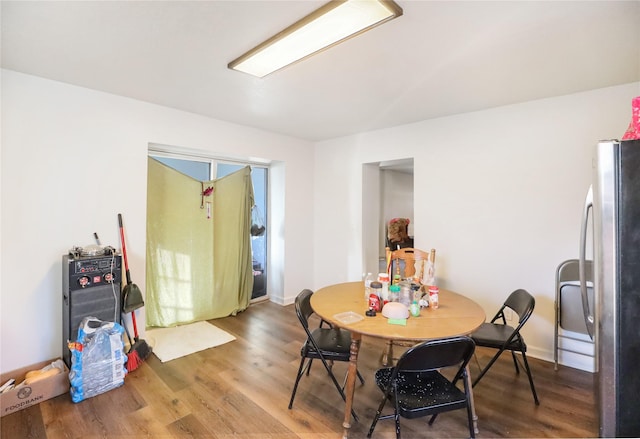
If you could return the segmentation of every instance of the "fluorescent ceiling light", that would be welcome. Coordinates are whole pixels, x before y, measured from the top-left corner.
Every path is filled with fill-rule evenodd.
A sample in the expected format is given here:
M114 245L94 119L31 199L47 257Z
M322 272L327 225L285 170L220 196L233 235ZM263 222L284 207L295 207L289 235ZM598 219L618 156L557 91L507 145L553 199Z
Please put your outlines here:
M288 65L298 61L401 15L403 11L396 3L390 0L333 0L323 6L228 64L229 68L247 73L259 77L263 77Z

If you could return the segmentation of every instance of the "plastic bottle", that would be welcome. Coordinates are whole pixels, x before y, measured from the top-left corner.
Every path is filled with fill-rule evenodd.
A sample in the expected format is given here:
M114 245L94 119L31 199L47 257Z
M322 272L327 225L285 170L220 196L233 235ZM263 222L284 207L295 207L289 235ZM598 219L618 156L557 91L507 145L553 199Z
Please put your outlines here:
M371 282L375 281L373 274L371 273L367 273L364 278L364 283L365 297L368 301L369 296L371 293Z
M439 292L439 288L436 286L430 286L429 289L429 305L431 309L437 309L439 305L439 297L438 299Z
M435 284L435 249L431 249L429 256L426 262L424 271L423 275L423 279L422 284L429 286Z
M378 276L378 281L382 283L382 294L383 300L385 297L389 297L389 285L390 281L388 273L379 273Z
M412 300L418 302L421 298L422 295L420 291L420 285L415 283L413 283L411 284L412 296Z
M416 317L420 315L420 307L417 300L414 300L411 304L409 308L410 312L412 316Z
M399 283L400 288L399 297L399 302L403 304L408 307L411 305L412 299L412 292L410 283L406 281L403 281Z

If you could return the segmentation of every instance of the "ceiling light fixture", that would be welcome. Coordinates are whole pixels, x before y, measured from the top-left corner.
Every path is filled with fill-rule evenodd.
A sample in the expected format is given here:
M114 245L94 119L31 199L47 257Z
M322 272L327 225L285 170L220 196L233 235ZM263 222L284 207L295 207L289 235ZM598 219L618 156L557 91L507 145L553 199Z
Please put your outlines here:
M323 6L228 64L229 68L247 73L261 78L288 65L303 59L399 16L404 12L393 0L333 0Z

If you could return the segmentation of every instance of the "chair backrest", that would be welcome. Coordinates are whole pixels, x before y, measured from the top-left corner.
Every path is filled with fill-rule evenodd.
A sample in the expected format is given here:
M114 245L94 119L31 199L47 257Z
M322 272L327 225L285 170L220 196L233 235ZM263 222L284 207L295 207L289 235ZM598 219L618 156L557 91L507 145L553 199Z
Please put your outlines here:
M295 300L295 308L297 316L306 332L310 335L308 330L309 326L308 322L309 318L314 312L310 304L310 299L313 293L310 289L305 289L300 293L299 293Z
M399 276L403 279L416 277L422 279L430 254L423 250L415 248L403 248L393 251L386 247L387 257L389 264L388 270L391 280L395 276ZM432 248L431 253L435 256L435 250Z
M518 314L519 319L518 323L520 328L526 322L534 310L535 304L535 298L524 289L518 289L511 293L505 302L502 309L506 306Z
M470 337L464 336L451 338L432 340L421 343L409 349L401 356L396 365L394 372L401 371L429 371L451 366L458 366L458 371L464 368L472 356L475 349L475 343Z
M556 325L566 330L584 334L590 334L585 322L583 312L582 296L580 287L579 264L579 259L570 259L564 261L558 265L556 272L556 295L555 299L556 313ZM590 305L594 305L593 272L593 261L585 260L585 279L587 283L587 299ZM558 334L556 327L556 337Z
M557 274L556 279L558 284L565 282L579 281L579 259L570 259L561 263L557 268ZM585 273L587 281L593 281L593 262L590 260L586 260L585 265L586 273Z

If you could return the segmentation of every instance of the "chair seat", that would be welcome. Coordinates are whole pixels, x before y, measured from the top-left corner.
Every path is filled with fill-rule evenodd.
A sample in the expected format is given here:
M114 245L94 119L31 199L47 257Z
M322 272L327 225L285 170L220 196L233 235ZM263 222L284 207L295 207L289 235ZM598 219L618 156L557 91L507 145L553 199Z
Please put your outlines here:
M404 417L409 419L443 411L454 410L466 407L467 401L465 393L459 389L437 371L419 372L409 372L398 372L397 387L399 414ZM384 368L378 370L375 375L376 384L384 391L391 378L393 368Z
M471 336L477 346L487 347L500 349L513 333L514 332L514 328L508 325L489 323L484 322ZM520 350L521 346L517 336L505 349L513 349ZM526 345L523 338L519 337L522 342L522 349L526 352Z
M312 335L323 357L328 360L348 361L350 354L351 337L350 332L336 328L317 328L312 331ZM314 358L319 358L319 357L312 343L308 340L303 344L302 349L303 356Z

